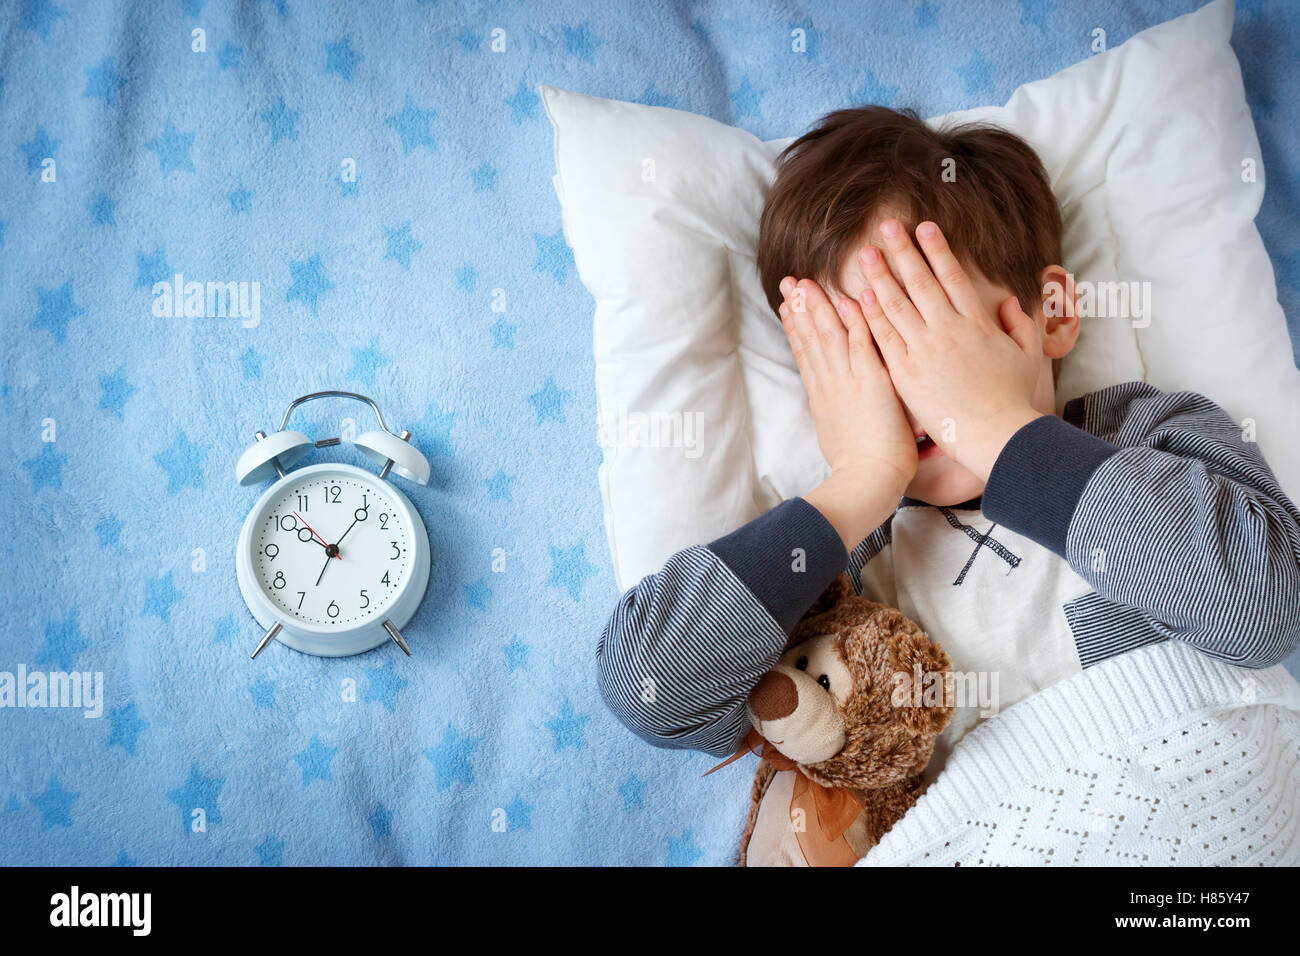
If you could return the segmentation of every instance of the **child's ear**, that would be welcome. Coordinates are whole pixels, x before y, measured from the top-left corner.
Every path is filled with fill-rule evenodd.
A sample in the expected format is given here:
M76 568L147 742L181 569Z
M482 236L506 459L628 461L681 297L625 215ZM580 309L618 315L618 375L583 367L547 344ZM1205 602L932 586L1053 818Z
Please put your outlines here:
M1077 293L1073 276L1062 266L1055 264L1045 267L1040 275L1040 285L1043 291L1041 307L1045 320L1043 332L1043 354L1049 358L1060 359L1069 353L1075 345L1079 332L1079 322L1077 306Z

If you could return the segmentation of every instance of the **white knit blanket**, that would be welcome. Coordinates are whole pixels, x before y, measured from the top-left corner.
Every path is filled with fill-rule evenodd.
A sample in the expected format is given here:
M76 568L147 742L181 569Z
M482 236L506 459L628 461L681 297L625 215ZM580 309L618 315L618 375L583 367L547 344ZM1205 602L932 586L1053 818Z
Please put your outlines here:
M1116 657L1060 682L993 717L966 735L948 758L945 769L909 813L860 861L859 866L922 865L1148 865L1300 865L1300 684L1281 666L1256 671L1217 662L1181 644L1168 641Z

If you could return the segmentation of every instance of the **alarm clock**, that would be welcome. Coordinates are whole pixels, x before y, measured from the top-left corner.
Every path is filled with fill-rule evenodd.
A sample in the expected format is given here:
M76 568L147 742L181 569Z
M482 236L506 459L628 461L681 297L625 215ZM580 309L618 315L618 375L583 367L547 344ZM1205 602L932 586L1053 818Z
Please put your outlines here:
M431 567L430 542L418 512L388 477L393 474L423 485L429 482L430 468L427 460L410 442L410 431L392 432L374 400L358 393L330 390L300 396L288 406L278 431L268 436L261 430L236 463L236 477L242 486L258 484L277 476L246 517L236 547L236 565L239 588L252 615L265 631L251 656L255 659L273 640L310 655L344 656L365 652L391 640L409 656L412 651L400 631L414 615L427 589ZM323 398L345 398L369 404L381 428L358 436L352 444L380 466L376 473L347 464L322 463L290 470L313 449L339 445L340 437L314 441L299 431L286 430L292 412L304 403Z

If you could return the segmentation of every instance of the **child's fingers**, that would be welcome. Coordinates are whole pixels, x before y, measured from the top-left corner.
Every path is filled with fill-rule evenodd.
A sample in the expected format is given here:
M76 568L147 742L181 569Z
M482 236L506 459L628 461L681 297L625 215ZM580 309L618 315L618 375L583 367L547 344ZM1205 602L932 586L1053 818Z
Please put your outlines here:
M1015 297L1009 297L999 304L998 315L1001 327L1026 354L1038 359L1042 355L1037 322L1023 311Z
M810 280L802 280L796 284L795 294L801 297L810 316L818 341L818 349L828 371L832 374L844 374L849 368L846 330L839 316L819 284Z
M906 293L895 279L880 249L868 244L859 251L859 266L883 311L899 334L907 341L924 332L925 323ZM864 307L864 314L871 318Z
M848 353L850 368L854 375L860 377L873 372L885 371L882 360L876 349L870 329L858 304L852 299L844 298L839 301L840 315L848 335Z
M863 292L859 299L859 304L874 341L886 366L898 366L907 356L907 346L905 341L881 307L878 297L873 290L868 289Z
M954 308L965 317L984 316L983 307L969 277L953 253L945 237L937 224L927 221L918 225L916 232L918 241L929 262L934 274Z
M820 355L819 344L809 316L805 310L796 310L788 298L779 307L780 317L799 371L806 388L811 389L820 374L825 375L825 367Z
M926 322L941 321L952 312L952 307L944 290L932 272L925 258L915 246L906 228L896 219L887 219L879 226L884 244L891 254L899 275L904 284L907 296ZM893 313L889 308L890 300L878 289L887 312L893 319Z

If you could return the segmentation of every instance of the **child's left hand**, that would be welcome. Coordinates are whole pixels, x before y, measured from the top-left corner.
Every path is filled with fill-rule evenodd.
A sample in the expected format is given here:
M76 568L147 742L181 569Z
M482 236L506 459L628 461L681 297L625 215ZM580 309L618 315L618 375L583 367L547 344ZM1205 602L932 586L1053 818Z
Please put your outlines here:
M880 250L869 244L859 252L859 265L870 286L858 300L898 393L914 417L946 454L985 481L1004 445L1021 426L1043 414L1031 405L1043 364L1041 333L1035 320L1023 312L1014 296L1004 300L992 315L935 223L923 221L916 230L925 258L921 255L900 223L890 218L881 224L881 234L907 291L900 287Z

